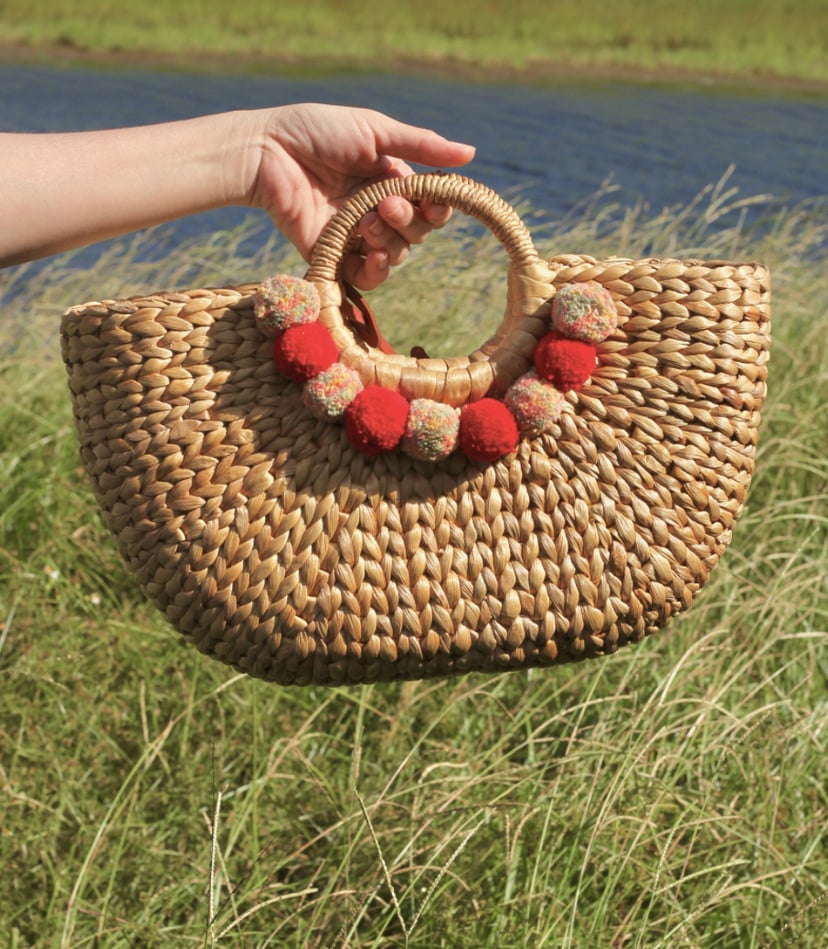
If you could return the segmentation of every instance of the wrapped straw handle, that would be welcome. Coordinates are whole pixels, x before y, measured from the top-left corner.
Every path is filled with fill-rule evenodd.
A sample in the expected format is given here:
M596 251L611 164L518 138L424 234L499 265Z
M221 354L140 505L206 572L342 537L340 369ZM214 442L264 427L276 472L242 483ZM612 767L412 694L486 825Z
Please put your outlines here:
M511 383L529 368L537 341L548 328L546 317L554 290L549 266L539 258L530 234L517 212L492 189L465 177L453 174L431 173L382 180L364 188L346 202L324 228L312 252L307 278L318 286L322 305L320 321L328 327L341 351L340 360L358 371L365 385L376 384L401 391L407 398L432 398L458 407L490 394L502 395ZM341 312L344 294L341 278L342 259L351 247L361 219L389 195L399 195L415 203L423 200L452 207L481 221L502 244L510 259L506 314L496 333L477 350L467 356L424 359L382 352L356 337Z
M537 256L531 236L516 211L493 190L468 178L453 174L431 173L386 179L365 187L348 200L329 222L317 241L311 259L310 278L337 279L342 260L362 218L377 207L386 196L399 195L413 202L426 200L436 204L446 205L476 218L486 225L503 245L514 263L537 261Z

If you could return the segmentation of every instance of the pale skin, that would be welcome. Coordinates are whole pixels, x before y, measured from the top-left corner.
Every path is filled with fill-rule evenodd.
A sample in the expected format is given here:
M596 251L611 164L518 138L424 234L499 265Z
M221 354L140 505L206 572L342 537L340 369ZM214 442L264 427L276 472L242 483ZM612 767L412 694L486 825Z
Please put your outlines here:
M361 186L378 179L411 174L409 162L436 167L461 167L474 157L473 147L448 140L433 131L406 125L376 111L304 103L266 110L232 112L158 125L102 131L50 134L0 133L0 201L6 226L0 230L0 266L15 264L207 210L236 205L262 208L307 260L320 231L342 203ZM376 287L407 255L411 245L423 241L431 229L446 224L451 209L426 203L417 206L392 195L362 220L359 229L365 250L343 260L343 277L364 291Z

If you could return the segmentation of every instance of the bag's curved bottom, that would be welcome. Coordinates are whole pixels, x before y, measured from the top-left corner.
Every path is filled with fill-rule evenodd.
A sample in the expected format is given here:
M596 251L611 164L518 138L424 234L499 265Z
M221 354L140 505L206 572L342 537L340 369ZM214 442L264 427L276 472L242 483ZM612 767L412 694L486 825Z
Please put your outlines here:
M744 268L756 291L746 289L728 272L731 290L722 290L714 268L632 260L598 266L590 258L559 258L559 280L581 273L603 281L619 300L620 327L601 347L599 367L586 387L571 397L553 434L522 441L513 456L483 467L456 455L436 466L393 453L369 460L350 447L341 427L313 419L298 385L279 377L252 317L252 287L173 294L75 307L63 317L63 344L84 463L120 551L145 591L177 629L203 652L253 676L285 684L340 684L542 666L608 654L655 631L692 603L727 545L750 483L765 380L768 336L767 273L761 268Z

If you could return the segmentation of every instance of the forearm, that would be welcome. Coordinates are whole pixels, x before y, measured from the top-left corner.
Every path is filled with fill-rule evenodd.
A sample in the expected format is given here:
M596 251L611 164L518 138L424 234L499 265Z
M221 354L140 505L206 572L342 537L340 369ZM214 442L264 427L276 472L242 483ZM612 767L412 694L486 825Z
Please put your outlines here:
M56 134L0 134L0 267L67 249L191 214L233 204L247 204L258 161L257 124L255 113L229 113L161 125L105 131Z
M407 162L454 167L472 160L474 148L448 140L430 130L409 126L375 111L305 103L266 110L232 112L160 125L95 132L55 134L0 134L0 266L21 262L203 211L230 205L254 206L268 211L276 227L308 258L323 228L350 194L374 179L413 172ZM433 227L445 224L448 209L417 205L390 195L361 223L364 253L349 255L342 268L347 280L364 290L372 289L386 277L389 266L402 262L411 242L420 242Z

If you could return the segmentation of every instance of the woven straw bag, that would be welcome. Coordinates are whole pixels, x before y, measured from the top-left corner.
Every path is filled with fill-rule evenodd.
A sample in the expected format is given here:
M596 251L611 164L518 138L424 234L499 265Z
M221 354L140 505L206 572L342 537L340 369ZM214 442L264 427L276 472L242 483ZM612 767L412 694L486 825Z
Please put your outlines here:
M542 261L517 213L493 191L460 176L432 174L383 181L357 194L336 215L318 240L307 277L319 290L322 321L364 382L459 406L503 392L532 366L532 353L548 327L552 300L563 285L596 282L608 290L617 308L617 328L597 346L597 367L581 390L567 393L559 419L544 434L521 437L515 450L493 462L472 461L458 451L435 463L396 450L369 457L351 445L342 426L318 419L306 408L302 386L275 371L270 340L254 320L255 286L170 293L72 307L62 317L62 343L84 464L118 548L146 594L197 649L251 675L284 684L338 684L524 668L608 654L653 632L691 604L728 544L752 477L761 403L765 394L770 325L768 271L756 264L563 255ZM507 314L495 335L467 358L427 359L389 353L367 343L348 318L339 269L362 217L389 193L446 204L478 218L498 237L509 257Z

